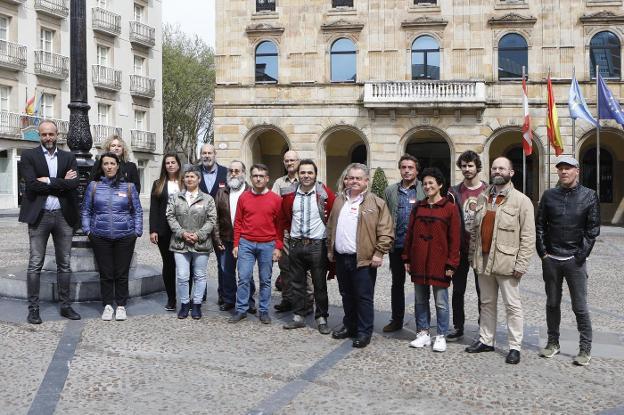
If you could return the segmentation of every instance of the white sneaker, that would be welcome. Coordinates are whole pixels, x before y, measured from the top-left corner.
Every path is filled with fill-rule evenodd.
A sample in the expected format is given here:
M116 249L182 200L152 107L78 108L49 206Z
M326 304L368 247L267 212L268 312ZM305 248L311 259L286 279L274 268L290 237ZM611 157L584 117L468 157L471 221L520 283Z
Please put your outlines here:
M435 337L435 339L433 347L433 351L438 352L445 352L447 347L446 345L446 341L445 336L441 335L439 335Z
M115 320L118 321L123 321L127 319L127 316L126 311L124 306L118 306L116 310L115 316Z
M113 313L114 311L111 305L106 305L102 314L102 320L105 321L111 321L113 317Z
M428 331L422 331L418 332L417 335L416 339L409 343L410 347L417 348L422 348L431 344L431 339Z

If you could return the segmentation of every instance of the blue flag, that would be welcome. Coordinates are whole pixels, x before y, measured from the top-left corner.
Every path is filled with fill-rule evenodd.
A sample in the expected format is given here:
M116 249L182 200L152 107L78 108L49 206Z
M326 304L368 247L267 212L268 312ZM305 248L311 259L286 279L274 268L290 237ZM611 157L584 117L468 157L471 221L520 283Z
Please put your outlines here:
M579 85L577 80L575 76L574 77L570 87L568 104L571 118L578 119L576 118L581 118L595 126L598 127L598 123L596 119L594 119L590 112L585 100L581 93Z
M598 115L599 119L613 119L624 127L624 112L616 98L612 95L611 91L607 88L606 84L600 75L598 75L598 95L599 113Z

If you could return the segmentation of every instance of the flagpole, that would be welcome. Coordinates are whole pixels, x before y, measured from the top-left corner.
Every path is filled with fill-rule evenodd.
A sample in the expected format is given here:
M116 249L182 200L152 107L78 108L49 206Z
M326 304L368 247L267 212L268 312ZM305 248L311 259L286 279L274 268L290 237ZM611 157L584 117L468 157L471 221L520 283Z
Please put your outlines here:
M576 158L576 143L575 124L575 119L574 117L570 117L572 118L572 156ZM573 79L575 79L575 68L573 65Z
M551 144L547 137L547 150L548 148L547 157L547 184L549 190L551 187ZM550 66L548 69L548 78L546 79L550 79ZM551 129L555 130L554 129L554 125L551 125ZM548 106L548 98L547 100L547 108Z
M524 149L524 144L522 147L522 159L523 165L522 163L523 168L522 179L523 193L526 194L526 155ZM522 79L525 80L525 66L522 66ZM527 88L527 102L528 100L528 86ZM524 137L520 137L522 138L521 144L523 140L524 142Z
M597 127L596 150L596 191L599 203L600 203L600 141L600 112L599 89L599 65L596 65L595 71L596 77L596 82L597 104Z

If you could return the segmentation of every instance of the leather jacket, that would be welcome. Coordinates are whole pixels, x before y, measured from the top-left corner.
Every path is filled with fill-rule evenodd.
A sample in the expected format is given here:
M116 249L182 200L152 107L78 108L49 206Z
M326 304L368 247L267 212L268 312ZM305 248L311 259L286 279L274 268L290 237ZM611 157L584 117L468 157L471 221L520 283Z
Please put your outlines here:
M596 192L578 184L572 188L564 188L559 186L545 191L539 203L536 222L536 248L539 256L543 258L547 254L564 257L573 256L578 264L582 264L589 255L600 232L600 207Z

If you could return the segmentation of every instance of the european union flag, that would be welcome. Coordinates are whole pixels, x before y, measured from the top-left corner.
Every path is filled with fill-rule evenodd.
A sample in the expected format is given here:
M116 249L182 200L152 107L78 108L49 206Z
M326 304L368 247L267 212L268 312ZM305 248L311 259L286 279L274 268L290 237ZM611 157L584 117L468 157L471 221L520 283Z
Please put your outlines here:
M599 110L598 119L613 119L622 126L624 126L624 112L616 98L613 95L600 75L598 75L598 100Z
M598 127L598 122L593 117L590 112L585 100L582 94L577 80L574 75L570 88L569 95L569 110L571 118L575 119L579 118L583 119L597 127Z

